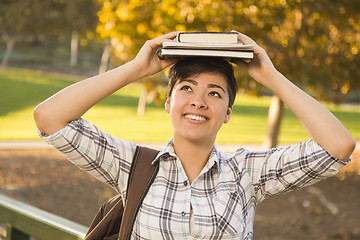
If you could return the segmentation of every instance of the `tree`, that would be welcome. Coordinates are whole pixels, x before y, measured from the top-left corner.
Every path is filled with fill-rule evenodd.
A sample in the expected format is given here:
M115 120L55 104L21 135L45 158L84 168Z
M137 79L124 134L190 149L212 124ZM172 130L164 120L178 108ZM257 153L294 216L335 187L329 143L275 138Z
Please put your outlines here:
M100 6L95 0L75 0L77 1L69 0L62 0L57 2L57 8L61 13L59 17L59 22L63 32L71 33L71 48L70 66L76 66L78 61L78 50L79 40L81 36L85 37L87 32L94 32L96 28L96 24L98 23L97 12Z
M51 18L51 14L48 9L52 3L48 1L34 0L29 1L13 0L4 0L0 2L0 33L1 37L7 46L2 61L1 68L5 68L8 62L10 54L16 42L17 41L27 36L34 36L50 29L49 24Z
M242 1L230 0L226 1L214 0L177 1L173 0L142 0L116 1L102 0L102 8L99 14L99 25L97 29L99 34L103 38L109 38L117 56L120 61L126 61L133 57L145 41L167 32L176 30L189 31L229 31L234 29L247 34L265 48L276 66L290 79L319 99L336 102L348 99L350 91L360 90L360 70L358 66L360 45L360 2L348 0L339 1L317 0L246 0ZM257 84L241 71L238 76L240 89L262 95L266 90ZM277 103L279 111L269 111L275 121L274 126L280 126L282 103L276 98L273 103ZM271 129L268 147L275 146L278 131Z
M51 0L47 1L37 0L29 0L25 1L17 0L2 0L0 3L0 32L2 39L6 42L7 46L2 63L2 68L6 67L10 53L16 41L31 36L36 39L41 35L54 35L61 36L66 34L67 32L72 33L71 50L71 65L74 66L77 62L77 49L79 38L86 35L86 33L90 31L94 32L98 21L97 14L100 5L93 0L79 0L75 1L67 0Z
M351 1L332 1L330 5L328 1L318 1L314 2L310 1L289 1L282 8L283 16L278 24L271 24L271 21L261 21L257 20L257 24L272 29L267 34L261 37L264 43L269 49L273 59L282 72L299 85L306 89L319 99L337 102L345 100L350 89L359 89L359 83L357 80L359 76L359 70L355 70L358 61L359 41L358 31L359 25L353 21L359 20L359 3ZM276 141L274 137L271 133L277 134L279 133L270 130L266 139L267 143L266 147L276 147ZM272 111L269 111L269 119L278 118L277 125L280 122L281 108L282 103L278 101L272 101L279 104L278 111L272 115ZM259 14L263 15L263 11L268 8L263 8ZM268 140L273 138L273 142Z

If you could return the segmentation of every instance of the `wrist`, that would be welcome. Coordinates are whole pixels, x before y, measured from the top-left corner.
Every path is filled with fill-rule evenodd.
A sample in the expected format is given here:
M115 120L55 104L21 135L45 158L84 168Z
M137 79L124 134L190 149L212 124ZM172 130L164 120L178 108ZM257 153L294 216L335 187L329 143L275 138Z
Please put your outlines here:
M141 59L136 58L132 60L127 64L131 65L135 72L133 73L138 77L136 78L141 79L152 75L155 73L153 73L150 65L149 62L145 61L144 61Z
M281 98L284 92L290 92L292 88L294 85L290 80L286 78L283 74L276 70L270 73L268 79L264 85L269 89L275 94L279 96Z
M258 82L264 86L268 88L271 88L272 84L272 81L274 81L283 75L279 72L277 70L274 66L266 66L259 70L253 78Z
M134 60L132 60L130 61L120 67L124 67L126 70L128 79L128 83L134 82L143 78L147 76L146 71L145 73L144 69L141 64L139 64Z

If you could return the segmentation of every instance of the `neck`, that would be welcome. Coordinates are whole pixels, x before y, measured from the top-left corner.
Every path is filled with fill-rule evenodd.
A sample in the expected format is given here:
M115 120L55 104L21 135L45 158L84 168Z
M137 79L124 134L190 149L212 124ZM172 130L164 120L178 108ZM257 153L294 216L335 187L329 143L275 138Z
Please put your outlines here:
M207 141L209 142L200 141L198 142L181 139L174 137L173 141L174 145L174 149L176 154L179 158L183 166L188 178L191 183L196 179L206 164L210 155L214 145L214 141Z

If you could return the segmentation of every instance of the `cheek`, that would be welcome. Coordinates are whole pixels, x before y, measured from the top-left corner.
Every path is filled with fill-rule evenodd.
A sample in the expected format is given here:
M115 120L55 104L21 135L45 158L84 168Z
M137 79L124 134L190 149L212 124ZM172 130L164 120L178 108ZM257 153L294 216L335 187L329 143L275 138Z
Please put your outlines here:
M189 97L186 93L182 93L174 92L173 98L172 96L170 103L172 109L173 108L178 108L176 109L183 107L187 104L189 103Z
M229 114L228 107L224 105L220 106L216 109L216 115L218 119L219 122L223 123L227 123L229 120Z
M168 99L167 100L165 106L165 110L171 115L175 114L176 112L180 111L182 104L181 98L180 98L175 95Z

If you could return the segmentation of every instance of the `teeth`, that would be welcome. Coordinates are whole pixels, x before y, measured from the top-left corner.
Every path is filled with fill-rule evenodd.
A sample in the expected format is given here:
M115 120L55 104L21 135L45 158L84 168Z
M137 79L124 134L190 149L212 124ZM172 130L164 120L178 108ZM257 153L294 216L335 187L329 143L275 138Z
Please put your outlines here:
M187 118L194 120L200 121L204 121L207 119L205 118L200 116L192 115L186 115L186 119Z

